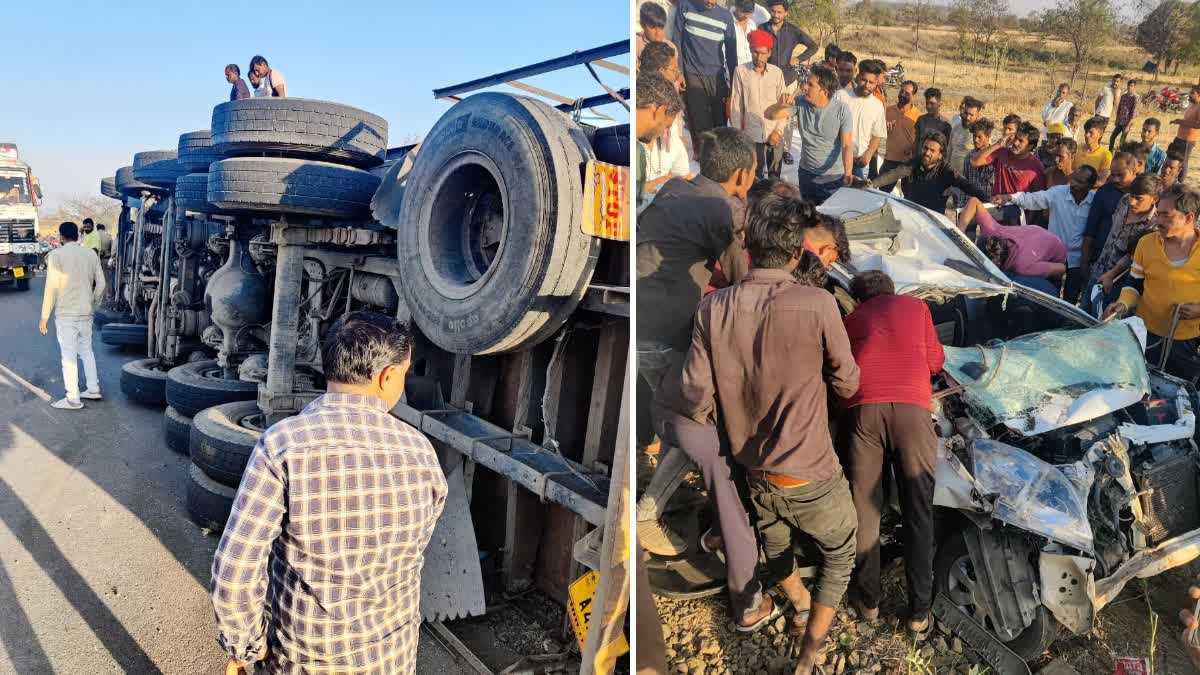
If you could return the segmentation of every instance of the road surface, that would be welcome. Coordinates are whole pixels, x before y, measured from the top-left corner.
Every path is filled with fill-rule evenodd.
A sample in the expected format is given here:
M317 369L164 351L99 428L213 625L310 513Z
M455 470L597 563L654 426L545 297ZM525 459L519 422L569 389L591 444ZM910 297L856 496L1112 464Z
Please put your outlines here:
M206 535L185 516L187 458L168 451L162 441L162 412L125 401L118 386L121 365L140 356L101 344L96 335L95 348L105 401L87 403L83 411L58 411L48 404L64 395L56 335L41 336L37 330L43 279L38 278L27 293L0 285L0 645L0 673L123 673L214 674L223 672L224 657L217 645L208 594L210 563L220 533ZM465 671L423 631L417 672L457 673Z

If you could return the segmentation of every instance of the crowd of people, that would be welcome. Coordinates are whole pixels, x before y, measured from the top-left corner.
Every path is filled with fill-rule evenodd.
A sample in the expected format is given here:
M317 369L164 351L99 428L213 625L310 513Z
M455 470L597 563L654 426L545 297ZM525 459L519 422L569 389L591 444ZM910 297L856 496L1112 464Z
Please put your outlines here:
M846 290L830 282L826 269L850 256L844 225L815 209L841 187L880 188L952 219L1010 279L1108 318L1136 312L1149 331L1147 358L1186 380L1200 376L1200 229L1200 192L1185 186L1191 151L1200 135L1200 85L1190 89L1190 106L1165 152L1157 143L1163 120L1145 119L1136 140L1128 140L1137 108L1137 82L1115 74L1098 95L1088 116L1065 83L1056 88L1037 121L1010 114L988 120L986 101L966 95L950 120L942 114L943 91L908 80L888 91L885 64L827 44L818 62L816 41L788 21L789 0L737 0L730 9L712 0L648 1L640 6L636 118L638 227L636 240L639 445L660 455L655 473L637 506L639 544L652 554L681 555L689 545L661 520L665 500L692 465L700 471L718 517L699 545L724 557L733 622L738 631L755 632L790 609L792 634L801 640L796 673L809 673L843 596L860 621L876 621L880 605L879 553L882 471L890 465L896 474L902 507L909 631L918 638L928 630L933 581L932 499L936 442L930 423L931 378L942 370L943 354L926 304L898 293L884 272L861 272ZM820 553L816 580L806 585L798 575L794 551L801 539ZM760 555L770 578L755 576ZM777 585L784 602L763 591Z
M288 96L286 81L284 75L276 69L271 68L267 60L262 55L255 55L251 60L248 75L250 86L242 79L240 67L232 62L226 66L224 71L226 80L231 86L230 101L239 100L254 97L284 97Z

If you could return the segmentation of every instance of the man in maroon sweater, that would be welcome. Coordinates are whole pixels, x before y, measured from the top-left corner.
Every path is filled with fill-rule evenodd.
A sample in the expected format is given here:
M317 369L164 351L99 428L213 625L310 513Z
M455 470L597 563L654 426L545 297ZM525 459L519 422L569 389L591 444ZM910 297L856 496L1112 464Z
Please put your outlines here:
M931 376L943 370L944 356L927 305L917 298L896 295L892 279L881 271L867 271L853 278L850 291L860 305L844 320L852 350L861 374L859 391L844 400L848 408L839 428L839 448L846 463L858 520L855 569L850 586L850 603L866 621L876 620L880 598L880 518L883 501L883 467L890 463L896 474L905 533L904 553L910 614L909 630L918 634L927 630L932 599L934 539L932 509L937 443L931 420Z

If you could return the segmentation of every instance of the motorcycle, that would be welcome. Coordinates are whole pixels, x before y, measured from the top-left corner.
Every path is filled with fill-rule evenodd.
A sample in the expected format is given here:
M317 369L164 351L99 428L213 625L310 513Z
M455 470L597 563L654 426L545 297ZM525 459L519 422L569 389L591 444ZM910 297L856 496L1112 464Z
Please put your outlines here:
M890 87L899 87L906 79L906 72L903 64L899 62L885 73L885 86Z
M1168 86L1164 86L1161 91L1157 92L1152 91L1142 102L1145 107L1156 106L1160 112L1167 113L1182 113L1189 107L1189 101L1181 93L1179 89L1172 88Z

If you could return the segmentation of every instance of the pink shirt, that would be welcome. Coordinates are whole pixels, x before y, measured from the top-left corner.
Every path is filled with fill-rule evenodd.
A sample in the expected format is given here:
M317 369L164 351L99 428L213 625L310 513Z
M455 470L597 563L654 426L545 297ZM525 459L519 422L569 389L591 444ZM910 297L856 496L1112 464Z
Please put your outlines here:
M1009 256L1003 271L1025 276L1047 277L1059 271L1050 264L1054 263L1065 264L1067 256L1066 246L1059 238L1046 229L1036 225L1010 226L998 224L987 210L980 208L976 215L979 237L996 237L1010 242Z

